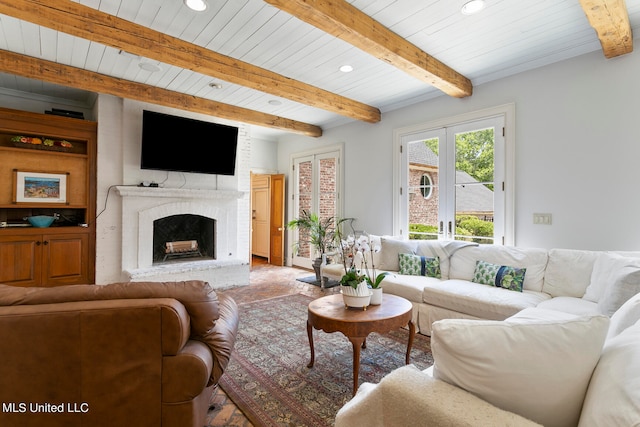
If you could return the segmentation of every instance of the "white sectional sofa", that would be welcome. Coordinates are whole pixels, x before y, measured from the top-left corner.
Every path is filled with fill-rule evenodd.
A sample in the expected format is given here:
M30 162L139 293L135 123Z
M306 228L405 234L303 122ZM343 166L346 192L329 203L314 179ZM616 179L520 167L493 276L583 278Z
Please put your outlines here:
M378 271L386 271L390 273L383 281L383 292L401 296L411 301L414 307L413 319L420 333L430 335L433 322L444 319L470 319L503 320L527 308L536 307L583 315L600 313L610 316L628 299L640 290L640 252L608 252L562 249L550 249L524 248L493 245L480 245L468 242L427 240L404 240L388 236L370 236L374 245L378 242L381 250L373 254L373 263L369 260L369 268L373 264ZM503 266L524 269L524 279L521 292L473 282L479 260L495 266ZM422 259L438 258L441 277L429 277L417 273L404 275L400 263L400 254L411 254ZM339 262L323 266L323 276L339 279L345 271L343 265ZM609 286L615 282L621 286Z
M528 308L503 321L455 319L444 319L434 323L431 338L434 366L422 371L411 365L398 368L386 376L377 384L363 383L354 397L341 408L336 417L335 427L403 427L409 425L432 427L489 427L500 426L523 427L623 427L640 426L640 295L636 294L610 317L601 314L576 315L548 309Z

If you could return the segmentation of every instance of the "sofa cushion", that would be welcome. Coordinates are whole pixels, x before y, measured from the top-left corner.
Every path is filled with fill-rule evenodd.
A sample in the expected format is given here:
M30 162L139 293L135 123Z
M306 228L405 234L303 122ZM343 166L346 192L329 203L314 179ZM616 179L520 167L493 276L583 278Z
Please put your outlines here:
M527 270L522 289L540 292L542 289L547 261L547 251L543 249L518 248L498 245L480 245L475 247L466 247L457 251L451 256L450 265L449 278L471 281L473 278L477 261L480 260L499 265L511 266L521 268L526 268Z
M478 246L478 244L474 242L470 242L454 240L417 240L416 254L428 257L439 257L440 261L441 277L444 279L449 279L450 261L451 256L460 249L470 246Z
M551 321L561 321L575 319L578 315L560 311L542 308L536 307L526 308L505 320L511 323L518 322L525 323L544 320Z
M640 292L625 302L611 317L610 326L608 332L607 339L613 338L626 329L640 320Z
M382 282L383 293L388 293L402 297L414 303L423 303L423 294L425 286L430 286L441 281L440 279L423 276L417 276L394 274L388 274Z
M495 264L489 263L485 261L478 260L476 263L476 267L472 281L478 283L497 287L515 291L522 292L524 279L525 278L526 268L518 268L507 266L503 266Z
M623 256L613 253L600 253L594 263L590 283L585 292L583 298L590 301L597 302L601 301L603 297L608 298L603 304L607 305L614 304L607 309L615 311L624 301L615 308L615 299L621 297L620 292L625 293L623 289L618 289L612 288L613 283L618 282L618 286L622 286L628 288L626 293L631 292L635 295L640 289L635 292L633 286L629 287L632 283L638 281L633 279L633 269L640 269L640 258ZM624 281L619 280L623 277L627 277ZM610 290L614 290L614 295L611 295Z
M633 296L640 292L640 259L636 258L621 258L615 260L614 265L610 267L608 283L603 294L598 301L598 308L603 315L611 316L628 300Z
M601 252L596 258L593 265L590 281L582 297L583 299L597 303L604 293L609 284L611 273L611 269L615 267L616 259L621 257L617 255L604 252Z
M577 425L584 398L594 368L598 362L610 319L604 315L560 320L504 321L482 321L449 319L433 323L431 346L434 358L434 376L468 391L501 408L518 414L548 427L565 427Z
M405 254L401 253L399 256L399 274L404 275L425 276L430 277L441 278L440 261L439 257L432 258L414 254Z
M399 254L404 253L415 253L417 244L416 241L406 240L400 240L384 236L380 238L381 242L381 249L377 256L377 262L376 267L382 270L393 271L399 271Z
M602 252L566 249L550 249L548 262L544 276L544 281L543 292L550 294L554 297L559 296L567 296L579 298L583 297L587 288L590 284L593 267L598 255Z
M464 280L447 280L437 282L433 281L425 284L422 298L424 303L467 314L474 317L492 320L502 320L527 307L534 307L550 297L546 294L532 291L514 292L499 288L479 284Z
M559 296L541 302L537 307L542 309L555 310L573 314L576 315L592 315L601 314L598 308L597 303L586 300L587 299L572 297L565 297Z
M615 337L607 341L601 355L600 360L593 373L585 399L580 420L579 427L605 426L637 426L640 418L640 370L636 368L640 357L640 323L636 323Z

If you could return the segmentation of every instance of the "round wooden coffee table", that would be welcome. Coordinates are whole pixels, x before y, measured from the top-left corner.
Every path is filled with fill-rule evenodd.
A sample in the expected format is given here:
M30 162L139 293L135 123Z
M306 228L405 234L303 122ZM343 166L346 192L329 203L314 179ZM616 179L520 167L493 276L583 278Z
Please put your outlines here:
M384 294L382 304L377 306L371 305L365 310L358 308L346 308L341 294L333 294L312 301L308 307L307 331L310 346L311 358L308 367L313 368L315 357L313 337L313 328L324 331L327 333L340 332L346 336L353 345L353 395L355 395L358 387L360 360L360 348L366 348L366 338L370 332L384 333L409 325L409 335L406 354L406 364L410 364L410 353L415 334L415 326L412 320L412 305L408 300L394 295Z

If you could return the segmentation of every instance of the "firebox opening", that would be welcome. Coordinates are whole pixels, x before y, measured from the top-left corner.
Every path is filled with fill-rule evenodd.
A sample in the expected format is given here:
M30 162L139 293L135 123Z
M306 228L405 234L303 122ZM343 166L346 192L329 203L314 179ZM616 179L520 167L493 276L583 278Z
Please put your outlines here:
M153 264L168 262L173 262L216 259L215 242L216 220L199 215L187 214L180 214L158 219L153 222Z

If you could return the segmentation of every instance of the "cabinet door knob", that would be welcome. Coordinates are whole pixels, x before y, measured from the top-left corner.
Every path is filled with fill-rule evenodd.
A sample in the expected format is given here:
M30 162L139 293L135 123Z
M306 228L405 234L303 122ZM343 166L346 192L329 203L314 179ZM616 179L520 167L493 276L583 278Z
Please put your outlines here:
M36 241L35 243L37 247L38 246L42 244L41 243L40 241Z
M47 241L43 241L43 245L48 245L49 242Z

